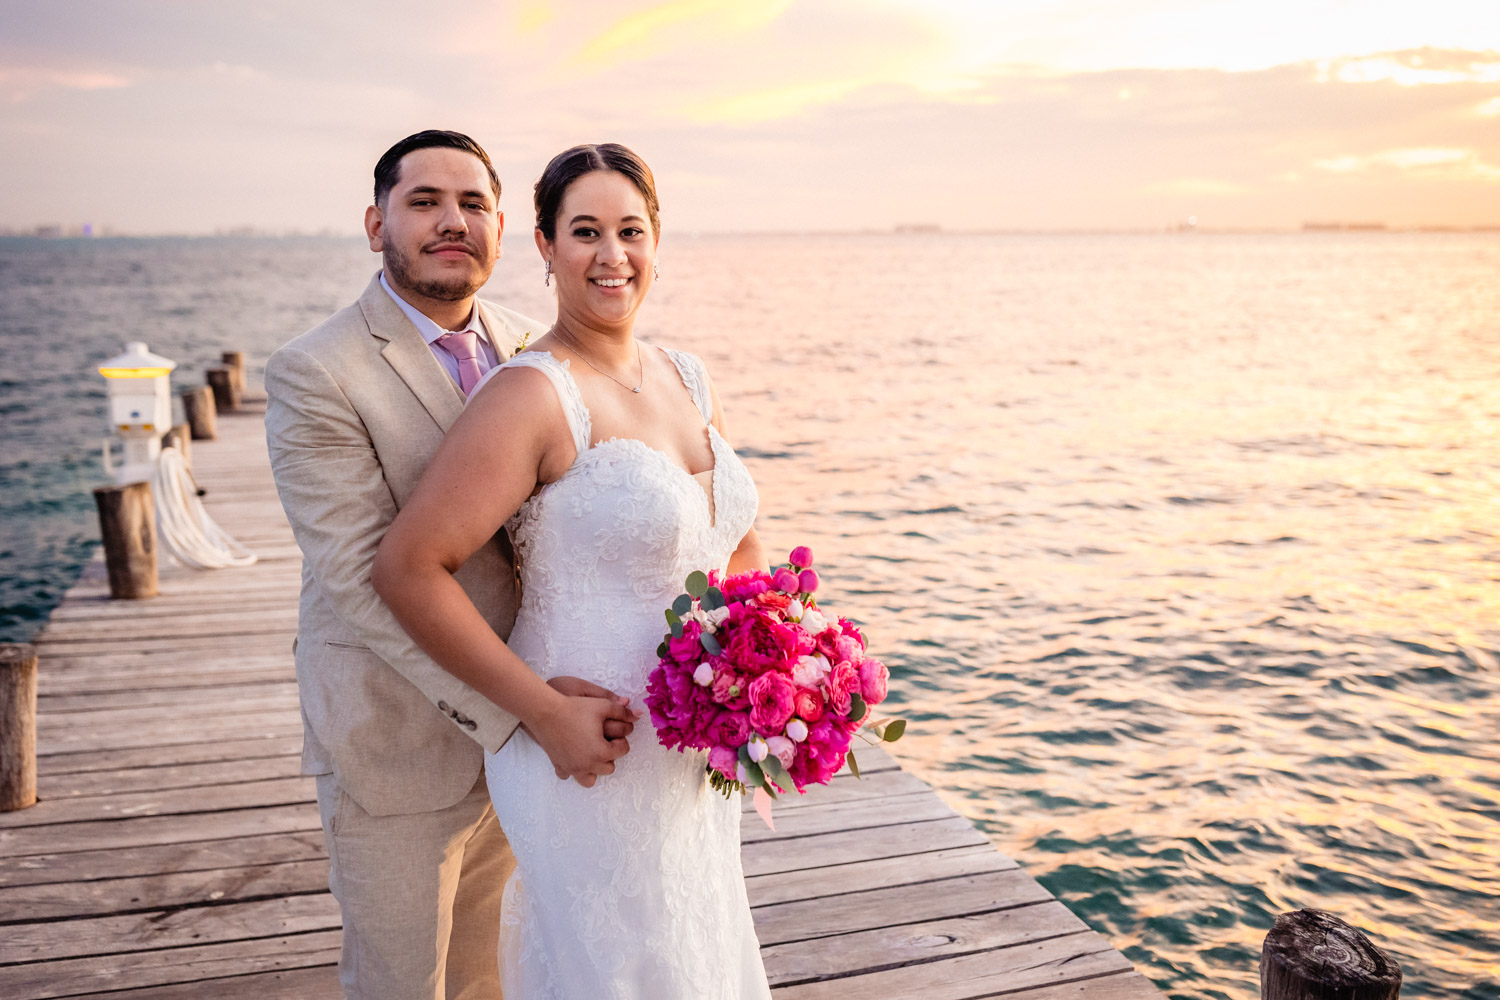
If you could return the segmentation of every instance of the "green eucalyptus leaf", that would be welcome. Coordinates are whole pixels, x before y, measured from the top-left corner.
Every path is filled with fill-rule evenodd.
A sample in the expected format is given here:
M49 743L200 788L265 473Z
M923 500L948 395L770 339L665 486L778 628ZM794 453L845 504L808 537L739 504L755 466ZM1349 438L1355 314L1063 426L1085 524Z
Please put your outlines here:
M852 749L846 752L846 760L851 773L857 778L861 778L860 771L853 751Z
M718 656L722 651L722 647L713 635L707 632L702 632L699 637L701 645L710 656Z
M680 618L677 612L670 608L664 611L665 618L669 625L680 622Z
M852 720L862 720L865 716L868 710L867 706L862 696L858 693L851 694L851 708L848 718Z
M673 638L682 638L684 633L683 625L680 620L675 620L671 626L671 630Z
M726 602L722 591L717 587L710 586L705 592L700 601L700 605L706 610L716 610L725 606Z
M692 608L692 597L687 594L680 594L674 601L672 605L672 610L679 615L686 615Z
M772 800L777 800L779 797L777 792L768 780L766 781L760 786Z
M906 720L902 719L895 719L888 724L883 735L884 742L894 742L901 738L906 727Z
M707 576L701 571L694 571L687 577L685 589L694 598L701 598L707 591L709 584Z
M746 768L749 779L747 783L747 787L753 787L764 786L766 783L766 777L760 765L752 761L747 764Z
M774 754L769 754L762 763L763 771L769 775L771 779L783 785L789 782L789 776L778 758Z
M668 644L664 641L657 646L656 654L659 659L667 656L669 651Z
M886 723L882 721L870 724L866 727L878 737L883 739L886 729Z

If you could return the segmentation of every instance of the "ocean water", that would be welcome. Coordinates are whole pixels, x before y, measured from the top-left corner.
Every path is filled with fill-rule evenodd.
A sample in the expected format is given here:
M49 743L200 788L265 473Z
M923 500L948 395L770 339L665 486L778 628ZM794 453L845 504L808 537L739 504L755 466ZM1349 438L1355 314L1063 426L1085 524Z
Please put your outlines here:
M1255 998L1260 943L1277 912L1316 905L1356 923L1402 962L1405 998L1494 998L1500 991L1500 242L1496 234L1315 234L1248 236L684 236L668 233L641 334L705 357L762 496L760 531L774 555L809 543L824 575L823 602L861 621L894 672L892 708L912 720L901 756L1173 997ZM356 297L377 264L357 239L0 241L0 639L30 636L91 552L104 393L92 366L133 338L182 363L175 384L192 385L224 347L248 351L252 377L273 347ZM553 312L533 247L511 242L487 294L545 321Z

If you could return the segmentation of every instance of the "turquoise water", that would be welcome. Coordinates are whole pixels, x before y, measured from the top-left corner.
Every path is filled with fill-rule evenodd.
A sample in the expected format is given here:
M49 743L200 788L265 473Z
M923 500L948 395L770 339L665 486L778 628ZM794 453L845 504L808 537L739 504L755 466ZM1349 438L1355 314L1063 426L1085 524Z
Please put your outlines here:
M1491 998L1500 992L1500 362L1500 237L1492 235L674 237L669 230L643 333L706 357L762 496L761 532L774 552L810 543L824 573L826 602L860 620L895 671L894 698L913 725L899 748L910 765L1174 997L1254 998L1259 945L1276 912L1313 905L1344 915L1396 955L1407 973L1403 997ZM103 393L91 365L134 338L183 363L177 383L194 384L221 348L245 349L255 370L274 346L356 297L376 265L358 241L310 240L0 241L0 505L0 637L30 636L90 552ZM489 293L540 319L552 313L532 247L509 244Z

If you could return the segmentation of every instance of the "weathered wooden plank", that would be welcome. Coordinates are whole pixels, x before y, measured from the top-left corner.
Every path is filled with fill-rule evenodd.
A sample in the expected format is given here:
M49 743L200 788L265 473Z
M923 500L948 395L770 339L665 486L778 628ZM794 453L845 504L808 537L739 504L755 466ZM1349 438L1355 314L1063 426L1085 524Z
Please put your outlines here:
M0 829L0 854L13 859L32 855L82 851L107 850L163 844L175 844L260 834L320 830L317 807L312 802L179 816L159 816Z
M234 740L301 735L300 716L282 712L220 718L164 719L158 728L149 727L111 730L79 726L72 730L38 732L38 755L97 750L122 750L196 743L213 739Z
M338 931L320 931L286 936L84 958L71 958L0 968L0 995L15 1000L35 1000L107 993L111 997L137 995L137 988L189 983L187 988L201 990L193 995L204 998L228 996L203 983L206 976L218 980L228 975L261 979L250 974L284 970L325 968L338 961L341 937Z
M0 939L0 964L80 956L101 955L238 940L245 938L337 929L341 926L338 903L326 893L278 897L265 900L39 923L8 925Z
M882 827L879 837L871 837L867 831L843 831L811 836L797 840L792 846L776 841L764 841L745 845L742 851L742 864L746 876L809 870L858 861L905 856L931 851L989 843L969 822L960 816L947 819Z
M0 831L57 824L67 825L89 822L225 811L316 802L314 778L294 775L255 781L247 781L169 790L159 789L47 800L30 809L0 814Z
M272 680L254 683L227 683L211 686L167 686L144 691L139 689L121 690L105 693L38 696L48 713L61 714L153 708L159 710L174 706L190 706L196 708L221 702L234 705L253 704L258 700L275 699L271 704L283 706L289 702L295 706L298 699L297 685L288 672Z
M132 768L50 775L40 783L43 801L146 791L162 791L297 776L300 772L300 756L292 753L274 756L226 761Z
M289 713L296 714L298 702L296 690L282 690L266 693L259 693L246 697L226 698L209 713L199 704L187 706L181 704L143 705L124 707L98 707L72 712L54 713L46 720L44 728L39 727L39 741L44 732L54 737L64 735L80 727L96 727L121 730L143 726L158 727L165 721L184 719L195 721L206 716L219 720L242 716L259 715L272 719L283 718Z
M1055 899L1038 904L974 916L944 918L780 944L762 944L763 959L773 985L815 981L845 976L851 973L870 973L960 956L1088 930L1081 920ZM922 996L916 993L895 996Z
M156 986L108 993L108 1000L255 1000L337 1000L342 995L335 965L200 980L170 986Z
M328 860L319 859L271 864L258 864L204 871L172 872L135 877L9 886L0 886L0 924L93 916L253 899L271 896L311 894L328 889Z
M776 991L777 1000L837 1000L855 996L920 997L924 1000L961 1000L1015 993L1030 988L1077 982L1131 969L1128 961L1095 933L1085 932L858 975L787 986Z
M953 849L872 860L860 860L818 869L815 874L799 871L753 876L746 879L747 890L752 907L899 885L930 882L945 878L1017 868L1017 863L984 843Z
M105 751L93 750L75 750L42 756L39 751L38 766L39 776L116 770L126 768L216 762L300 754L302 745L302 729L297 725L294 732L278 735L149 746L131 749L116 748Z
M812 805L775 816L775 830L767 828L759 816L753 813L742 813L741 839L744 846L769 841L793 841L813 834L870 829L907 823L948 818L957 815L930 790L859 801L836 802L826 805Z
M1162 1000L1163 994L1144 976L1136 971L1111 974L1084 981L1024 991L1015 995L1015 1000Z
M997 872L987 872L913 885L901 885L756 907L754 915L758 936L763 946L938 919L969 916L1049 901L1051 894L1018 868Z
M164 872L190 872L327 859L327 855L320 826L290 833L230 837L214 840L129 847L103 847L96 849L22 856L0 853L0 886L30 885L77 882L101 879L149 876Z

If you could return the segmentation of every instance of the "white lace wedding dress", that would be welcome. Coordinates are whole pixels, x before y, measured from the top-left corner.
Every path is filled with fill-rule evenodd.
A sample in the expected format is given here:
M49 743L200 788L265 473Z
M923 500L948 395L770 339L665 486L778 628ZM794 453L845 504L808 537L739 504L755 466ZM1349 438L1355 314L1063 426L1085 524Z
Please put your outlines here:
M544 751L522 731L486 761L487 780L497 813L517 857L517 870L505 893L499 956L506 1000L746 1000L770 996L748 905L739 854L740 797L728 800L708 787L704 755L662 748L647 712L635 725L630 752L592 788L558 780ZM634 439L611 439L590 447L590 417L567 365L544 351L521 353L507 364L544 372L557 390L579 454L567 472L527 501L508 525L520 562L524 598L508 645L543 677L573 674L628 696L641 709L665 625L663 614L692 570L721 569L754 520L758 502L751 476L710 423L711 403L702 363L692 354L668 351L704 421L715 460L711 499L696 479L658 450Z

